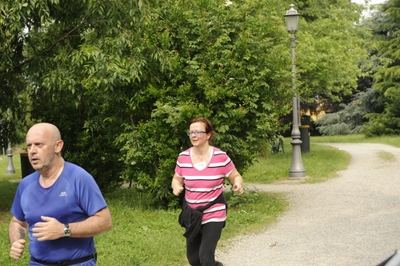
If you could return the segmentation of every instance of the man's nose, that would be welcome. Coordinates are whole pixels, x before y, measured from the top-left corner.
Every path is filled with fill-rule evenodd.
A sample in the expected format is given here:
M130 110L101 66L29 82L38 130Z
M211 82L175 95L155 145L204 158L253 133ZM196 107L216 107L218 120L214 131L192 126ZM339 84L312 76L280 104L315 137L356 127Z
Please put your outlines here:
M36 153L37 151L36 146L34 145L30 146L28 149L28 153L33 154L31 153Z

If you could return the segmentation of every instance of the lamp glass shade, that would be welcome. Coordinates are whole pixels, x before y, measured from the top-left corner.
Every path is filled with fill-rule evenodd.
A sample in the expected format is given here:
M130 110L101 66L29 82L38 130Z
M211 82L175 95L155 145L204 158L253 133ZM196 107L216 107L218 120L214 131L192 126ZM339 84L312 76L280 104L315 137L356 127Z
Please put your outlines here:
M298 29L299 20L300 14L294 9L294 5L292 4L291 4L289 9L284 16L285 16L286 22L287 31L291 33L295 33Z
M299 20L299 16L297 15L292 15L290 16L286 16L286 23L287 31L293 33L291 32L296 32L298 29Z

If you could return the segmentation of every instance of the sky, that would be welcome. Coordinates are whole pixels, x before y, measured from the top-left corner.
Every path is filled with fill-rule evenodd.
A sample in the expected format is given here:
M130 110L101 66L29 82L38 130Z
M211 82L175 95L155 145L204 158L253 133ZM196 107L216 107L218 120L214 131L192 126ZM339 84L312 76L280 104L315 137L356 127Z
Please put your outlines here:
M381 4L387 1L388 0L369 0L368 3L369 6L377 4ZM352 0L352 2L360 4L365 4L365 0ZM367 16L368 16L369 12L368 11L364 11L363 14Z
M386 1L387 0L370 0L369 3L371 5L376 4L380 4ZM365 4L365 1L363 0L352 0L352 2L361 4Z

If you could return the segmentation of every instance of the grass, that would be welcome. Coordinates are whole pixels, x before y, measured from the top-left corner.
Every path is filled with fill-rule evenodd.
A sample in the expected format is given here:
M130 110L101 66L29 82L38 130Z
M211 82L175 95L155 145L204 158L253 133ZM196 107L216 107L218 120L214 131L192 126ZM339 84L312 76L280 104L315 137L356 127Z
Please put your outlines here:
M395 157L392 153L386 152L380 151L382 152L379 152L378 156L382 159L386 161L391 162L395 161Z
M363 135L349 135L345 136L321 136L315 137L311 136L310 139L311 143L326 143L330 142L333 143L378 143L391 145L396 147L400 147L400 136L390 136L374 137L368 138Z
M302 157L303 165L306 171L307 178L304 182L312 183L324 181L329 178L337 177L336 172L345 168L350 159L350 154L332 147L325 146L314 144L310 144L310 153L302 153ZM290 141L290 139L284 139L285 153L278 153L270 156L258 158L258 161L251 166L247 171L243 173L246 182L255 183L272 183L281 180L286 180L288 177L292 159L292 151Z
M186 266L184 230L177 222L179 210L155 210L147 207L149 200L146 195L130 189L121 189L112 193L105 195L113 218L113 230L96 237L96 244L99 254L98 266L120 266L131 265L150 266L157 265ZM244 195L238 196L227 192L226 196L229 203L228 220L219 243L219 248L229 248L229 240L238 235L263 230L275 221L287 209L287 203L283 194L277 194L246 191ZM384 143L400 147L399 137L391 137L368 139L359 135L354 136L311 137L310 153L302 153L303 164L308 176L306 182L321 182L327 179L336 177L336 172L345 169L350 159L348 154L331 147L319 145L317 143L332 142L349 142L353 143L366 142ZM15 155L13 158L16 174L5 175L8 159L5 155L0 158L0 265L11 266L27 265L29 255L26 251L20 261L14 261L9 258L8 225L11 216L9 212L17 185L17 183L8 180L21 180L19 156ZM243 175L246 183L272 183L276 181L287 179L291 162L291 150L290 139L284 139L285 153L280 153L261 158L247 171ZM384 153L381 157L391 161L391 155Z
M130 189L121 189L105 195L113 218L113 230L96 237L96 246L99 253L98 265L108 266L113 265L120 266L137 265L146 266L159 265L172 266L187 265L185 254L185 239L182 235L185 230L178 225L177 219L179 214L179 210L156 210L147 208L148 196ZM280 195L251 192L247 192L240 197L227 192L226 197L230 200L229 217L220 243L221 247L231 237L238 235L238 227L241 235L256 230L260 230L274 221L286 208L287 204ZM26 251L19 261L9 259L8 226L11 217L9 211L17 186L16 180L21 180L21 175L17 169L20 165L19 156L13 156L16 174L10 175L4 175L8 160L0 160L0 210L0 257L0 265L26 265L30 255Z
M332 147L319 145L319 143L380 143L400 147L400 136L391 136L367 138L363 135L349 135L347 136L310 136L310 153L302 153L302 160L308 179L304 182L312 183L324 181L329 178L333 178L337 176L337 171L345 169L351 157L345 152ZM272 183L281 180L287 180L292 159L292 150L290 142L291 138L284 138L284 147L285 153L278 153L270 156L258 158L258 161L251 166L243 175L246 182L255 183ZM380 156L381 158L389 161L394 159L393 154L381 153Z

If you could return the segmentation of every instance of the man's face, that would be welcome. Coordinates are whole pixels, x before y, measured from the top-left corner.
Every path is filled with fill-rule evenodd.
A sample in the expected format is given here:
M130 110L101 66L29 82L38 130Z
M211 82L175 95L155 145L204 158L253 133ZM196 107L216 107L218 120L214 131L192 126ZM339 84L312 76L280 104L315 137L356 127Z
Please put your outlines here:
M49 133L50 131L43 127L32 127L28 132L26 138L28 156L31 164L34 169L38 171L45 170L50 167L55 157L56 142Z

